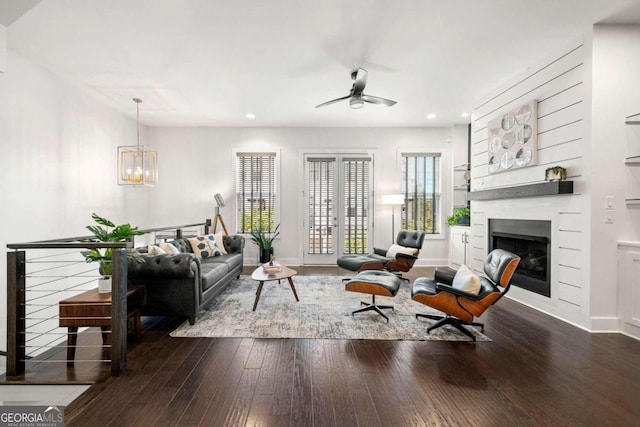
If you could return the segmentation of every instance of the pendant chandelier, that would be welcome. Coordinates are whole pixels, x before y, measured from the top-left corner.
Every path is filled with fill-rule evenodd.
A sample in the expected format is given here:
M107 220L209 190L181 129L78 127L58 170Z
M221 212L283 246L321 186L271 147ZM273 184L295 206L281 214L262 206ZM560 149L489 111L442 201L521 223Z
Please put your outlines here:
M142 100L138 98L132 98L136 105L137 114L136 118L137 130L137 145L133 146L118 146L118 185L139 186L153 186L157 185L158 178L157 167L157 152L149 147L140 144L140 133L139 106Z

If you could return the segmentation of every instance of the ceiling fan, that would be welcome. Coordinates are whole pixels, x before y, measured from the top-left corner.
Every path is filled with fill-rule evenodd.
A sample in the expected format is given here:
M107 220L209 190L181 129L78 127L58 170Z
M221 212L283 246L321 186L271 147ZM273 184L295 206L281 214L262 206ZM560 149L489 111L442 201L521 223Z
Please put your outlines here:
M354 82L350 91L349 95L316 105L315 108L323 107L329 105L345 100L349 100L350 107L353 109L358 109L363 107L365 102L375 104L382 104L390 107L396 104L396 101L391 100L375 96L367 95L363 93L366 84L368 72L362 68L358 68L351 73L351 77Z

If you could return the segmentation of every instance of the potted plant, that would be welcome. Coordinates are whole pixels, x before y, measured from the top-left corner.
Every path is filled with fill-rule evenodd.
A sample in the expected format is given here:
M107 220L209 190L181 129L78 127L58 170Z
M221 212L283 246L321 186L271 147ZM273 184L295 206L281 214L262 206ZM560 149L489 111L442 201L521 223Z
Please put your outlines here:
M447 223L450 225L470 225L470 216L471 212L469 207L465 207L463 208L455 208L452 215L447 218Z
M567 176L567 172L566 168L559 166L555 166L546 169L545 174L545 180L550 181L561 181L566 180Z
M92 213L92 219L99 225L90 225L86 227L96 237L85 241L90 242L124 242L131 241L134 236L145 234L142 232L138 231L129 224L116 225L111 221ZM87 263L95 262L99 262L99 271L102 277L98 282L98 288L99 292L104 293L111 292L112 258L112 248L93 248L81 252ZM136 256L133 251L128 251L128 256L135 258L139 262L143 262L142 258Z
M269 262L273 253L273 241L279 234L279 228L280 224L278 224L272 233L265 233L260 229L256 230L252 230L250 233L252 241L258 246L259 250L259 262L264 263Z

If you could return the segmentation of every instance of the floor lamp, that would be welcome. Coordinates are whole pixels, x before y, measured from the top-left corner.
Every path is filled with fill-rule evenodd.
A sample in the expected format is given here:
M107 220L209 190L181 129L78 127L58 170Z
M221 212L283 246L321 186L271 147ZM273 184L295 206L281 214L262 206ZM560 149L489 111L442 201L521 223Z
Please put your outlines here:
M392 205L392 244L395 243L395 206L399 205L403 205L405 201L405 194L391 194L387 195L383 195L382 200L383 205Z
M220 213L220 208L225 206L224 201L220 193L216 193L214 197L217 205L215 208L215 215L212 228L212 233L215 234L217 226L219 220L223 229L224 233L228 235L228 230L227 232L226 226L222 217Z

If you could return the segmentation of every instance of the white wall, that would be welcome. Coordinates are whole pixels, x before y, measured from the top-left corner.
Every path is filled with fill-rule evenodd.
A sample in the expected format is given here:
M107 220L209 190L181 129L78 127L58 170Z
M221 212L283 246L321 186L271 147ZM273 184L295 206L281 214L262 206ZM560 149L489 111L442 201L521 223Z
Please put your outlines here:
M0 24L0 73L4 73L6 69L7 46L7 28Z
M2 210L0 210L0 248L6 248L6 244L47 239L88 235L85 225L91 223L90 213L95 212L118 222L128 222L143 227L147 226L147 198L150 190L118 187L116 181L116 146L135 144L136 128L134 120L117 113L91 98L86 92L65 82L56 76L9 50L6 73L0 75L0 145L3 153L0 157ZM0 259L0 321L2 326L0 334L0 348L6 347L6 256L4 252Z
M589 109L585 106L589 101L588 76L588 56L581 41L576 41L542 61L538 61L503 86L492 91L477 103L473 113L471 154L472 172L471 191L543 182L546 168L558 165L568 168L568 179L574 181L574 195L480 201L472 201L471 249L472 267L480 272L488 250L488 220L492 218L504 218L550 220L552 224L551 261L551 299L513 286L507 296L580 326L589 327L589 233L590 211L588 192L588 163L584 160L589 148ZM538 100L538 165L492 175L488 173L487 123L507 111L532 100ZM524 58L515 58L522 63Z
M443 189L450 188L449 158L451 132L450 128L151 128L149 132L149 144L159 151L160 185L151 195L151 219L159 224L169 224L187 221L198 222L213 215L214 206L213 195L219 191L228 203L221 211L230 233L236 225L234 193L235 189L235 167L233 150L278 150L281 155L281 239L274 245L278 256L293 265L300 264L302 259L303 233L302 225L303 217L303 154L331 150L337 153L368 149L374 153L374 245L386 248L389 244L391 229L391 208L380 204L382 194L396 193L400 190L399 155L401 151L417 152L443 151ZM448 246L445 233L435 239L427 240L421 253L420 264L447 264ZM257 260L255 246L248 243L245 262L254 264ZM444 218L448 215L447 208L450 204L450 191L446 190L442 202ZM399 230L399 215L396 215L396 230ZM446 234L446 226L441 228Z
M633 129L624 127L624 117L640 112L640 26L628 26L596 25L593 30L592 41L593 68L592 87L592 139L591 143L593 179L591 186L592 233L591 240L592 254L591 277L591 306L592 328L596 330L617 330L617 282L614 278L617 270L617 240L640 240L640 210L638 206L625 206L624 198L640 196L640 167L625 167L624 162L627 151L627 132L637 131L637 125ZM604 224L605 196L615 196L614 224Z

